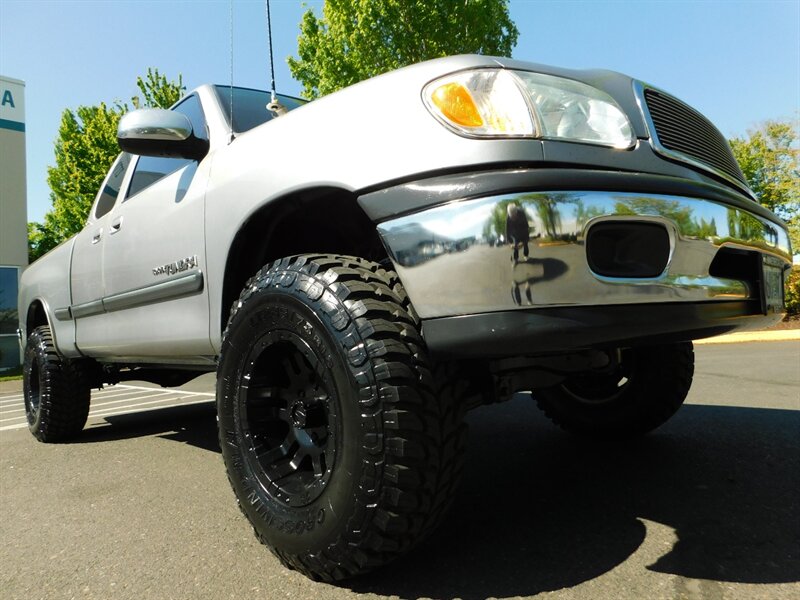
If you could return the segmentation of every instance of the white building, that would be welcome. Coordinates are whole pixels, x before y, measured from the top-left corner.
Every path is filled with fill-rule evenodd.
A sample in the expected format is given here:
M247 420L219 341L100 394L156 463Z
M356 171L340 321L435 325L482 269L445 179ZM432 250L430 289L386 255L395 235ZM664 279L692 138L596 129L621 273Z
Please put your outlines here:
M26 163L24 97L24 82L0 76L0 373L20 365L21 358L16 332L18 326L17 305L18 285L21 272L28 262L27 253Z

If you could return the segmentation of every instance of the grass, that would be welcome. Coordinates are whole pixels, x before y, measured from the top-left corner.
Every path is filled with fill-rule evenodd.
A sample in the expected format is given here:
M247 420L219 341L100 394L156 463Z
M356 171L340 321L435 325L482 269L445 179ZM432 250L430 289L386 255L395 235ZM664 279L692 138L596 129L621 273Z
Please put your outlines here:
M18 380L22 378L22 366L19 366L12 369L0 372L0 382Z

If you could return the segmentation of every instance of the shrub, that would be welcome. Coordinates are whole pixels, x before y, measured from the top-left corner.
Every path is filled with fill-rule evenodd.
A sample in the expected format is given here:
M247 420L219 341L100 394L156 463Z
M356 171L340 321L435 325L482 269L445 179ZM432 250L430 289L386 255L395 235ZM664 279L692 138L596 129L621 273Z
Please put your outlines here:
M787 312L792 315L796 315L800 314L800 266L794 265L786 277L785 282L785 299Z

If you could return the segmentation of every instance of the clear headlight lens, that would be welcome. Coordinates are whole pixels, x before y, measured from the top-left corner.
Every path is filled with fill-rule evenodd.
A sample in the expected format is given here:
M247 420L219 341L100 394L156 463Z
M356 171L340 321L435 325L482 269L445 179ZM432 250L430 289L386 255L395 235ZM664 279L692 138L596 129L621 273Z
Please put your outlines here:
M591 86L573 80L535 73L500 69L481 69L453 74L432 82L423 89L423 98L430 111L443 123L460 134L475 137L536 137L605 145L617 148L629 148L636 142L629 119L609 95Z
M616 148L626 148L631 146L635 141L629 120L616 103L608 94L586 84L558 77L528 72L514 72L522 83L536 113L541 137L567 139L577 141L609 145Z

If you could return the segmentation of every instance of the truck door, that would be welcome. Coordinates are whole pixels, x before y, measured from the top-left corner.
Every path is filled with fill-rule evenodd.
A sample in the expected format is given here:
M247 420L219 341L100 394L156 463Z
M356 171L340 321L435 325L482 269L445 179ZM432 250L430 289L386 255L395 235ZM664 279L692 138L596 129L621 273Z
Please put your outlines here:
M106 335L92 350L95 356L136 357L169 357L178 361L213 354L208 334L209 310L204 278L205 258L204 197L210 161L142 156L136 159L124 197L119 200L110 215L103 247L104 300ZM199 97L191 95L173 109L189 117L198 138L208 134Z
M75 323L76 344L80 350L86 354L92 355L92 349L102 344L105 336L105 314L103 306L104 287L102 266L103 260L103 249L109 230L110 214L124 185L126 172L132 159L131 155L122 152L113 163L102 185L83 230L77 234L73 248L70 279L71 293L71 310Z

